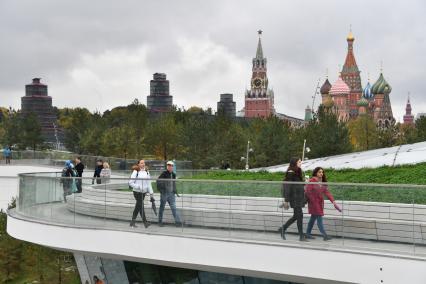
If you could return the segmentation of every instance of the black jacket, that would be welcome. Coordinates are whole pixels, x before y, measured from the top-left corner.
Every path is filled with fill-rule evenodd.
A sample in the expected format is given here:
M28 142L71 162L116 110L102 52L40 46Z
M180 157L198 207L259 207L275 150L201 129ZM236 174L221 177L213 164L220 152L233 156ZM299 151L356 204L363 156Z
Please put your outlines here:
M103 168L103 165L97 165L95 168L94 174L93 177L100 177L100 174Z
M161 194L172 193L177 194L176 188L176 184L174 180L176 179L176 174L173 172L170 173L170 172L166 170L157 178L160 179L168 179L171 181L162 180L158 180L157 183L157 188L160 192Z
M289 202L291 207L293 208L298 207L304 207L305 203L304 185L303 183L299 184L294 184L284 183L283 186L283 196L286 202ZM284 181L293 182L303 182L302 178L303 174L301 173L297 174L292 170L288 170L285 176Z
M78 177L82 177L82 174L85 167L83 163L80 162L80 163L75 166L76 172L77 170Z

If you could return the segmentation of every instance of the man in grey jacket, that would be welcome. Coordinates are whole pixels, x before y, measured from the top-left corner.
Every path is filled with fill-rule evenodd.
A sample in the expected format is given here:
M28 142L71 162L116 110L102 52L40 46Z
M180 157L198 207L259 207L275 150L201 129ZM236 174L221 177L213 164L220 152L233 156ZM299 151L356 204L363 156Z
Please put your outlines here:
M161 194L160 198L159 219L159 226L162 227L163 225L163 215L166 203L168 203L170 207L177 226L181 225L180 219L176 209L176 204L175 195L177 195L176 188L176 184L174 180L176 179L176 175L173 171L174 162L168 160L167 165L167 170L162 173L159 177L157 183L157 188Z

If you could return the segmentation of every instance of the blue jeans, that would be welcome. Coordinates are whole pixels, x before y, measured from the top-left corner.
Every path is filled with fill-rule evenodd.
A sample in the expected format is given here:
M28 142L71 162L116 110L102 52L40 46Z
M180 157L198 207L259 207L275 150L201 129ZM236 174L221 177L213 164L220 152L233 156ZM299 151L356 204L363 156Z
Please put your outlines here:
M311 232L315 223L316 220L317 222L317 224L320 231L323 236L326 236L326 232L325 232L323 224L323 220L322 216L318 215L311 215L310 219L308 223L307 229L307 233L306 233L309 237L311 234Z
M166 203L168 203L170 207L174 218L176 223L180 223L180 219L176 209L176 205L175 194L173 193L163 193L165 194L161 194L160 200L159 217L159 223L162 223L163 218L163 214L165 207Z

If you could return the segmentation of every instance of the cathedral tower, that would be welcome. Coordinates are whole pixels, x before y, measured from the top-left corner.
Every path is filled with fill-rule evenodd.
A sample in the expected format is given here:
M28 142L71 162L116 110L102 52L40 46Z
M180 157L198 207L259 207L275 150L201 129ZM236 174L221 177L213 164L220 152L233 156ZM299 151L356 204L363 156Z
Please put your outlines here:
M355 118L358 114L358 108L357 103L360 99L362 94L362 90L360 74L355 58L353 49L354 37L351 31L347 37L348 49L344 65L343 66L341 74L342 78L349 87L350 91L348 100L349 102L349 118Z
M409 96L407 101L406 108L406 112L404 116L403 117L403 122L404 124L413 125L414 123L414 117L411 112L412 112L411 103L410 104L410 100Z
M371 91L374 97L374 119L376 122L378 127L383 128L387 128L396 121L393 117L389 95L392 90L391 86L388 83L384 78L383 73L380 73L379 79L375 82L371 88Z
M256 53L256 57L252 61L252 66L251 89L246 91L245 96L245 117L260 117L265 118L275 114L274 105L274 94L272 90L268 89L267 66L267 59L263 55L263 51L262 47L261 38L262 31L260 29L258 32L259 37L257 49Z

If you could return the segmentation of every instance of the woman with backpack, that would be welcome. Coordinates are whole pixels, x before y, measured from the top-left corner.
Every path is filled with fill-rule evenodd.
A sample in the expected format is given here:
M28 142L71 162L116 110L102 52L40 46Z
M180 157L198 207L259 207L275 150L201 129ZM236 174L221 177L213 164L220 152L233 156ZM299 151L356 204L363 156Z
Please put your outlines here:
M145 163L143 159L140 159L137 165L133 166L133 171L131 175L131 178L129 182L129 187L132 189L135 200L136 201L130 225L132 227L137 227L135 223L138 213L140 214L144 224L145 228L149 228L150 224L147 220L144 208L144 199L147 194L153 196L153 191L151 183L151 178L149 173L145 166Z
M61 182L63 186L63 192L64 202L66 202L66 196L71 194L72 192L77 191L77 188L75 182L76 181L72 178L77 176L76 170L75 170L74 166L70 160L66 160L68 161L65 161L65 166L62 171L61 176Z
M303 174L301 168L301 159L297 158L292 158L290 161L289 166L285 174L284 182L290 182L283 184L283 192L284 202L283 206L286 210L289 209L289 203L291 208L293 208L294 214L279 230L281 234L282 239L286 240L285 233L288 227L296 221L299 235L299 241L306 241L306 237L303 232L303 213L302 209L305 205L304 184L302 183L303 179Z

